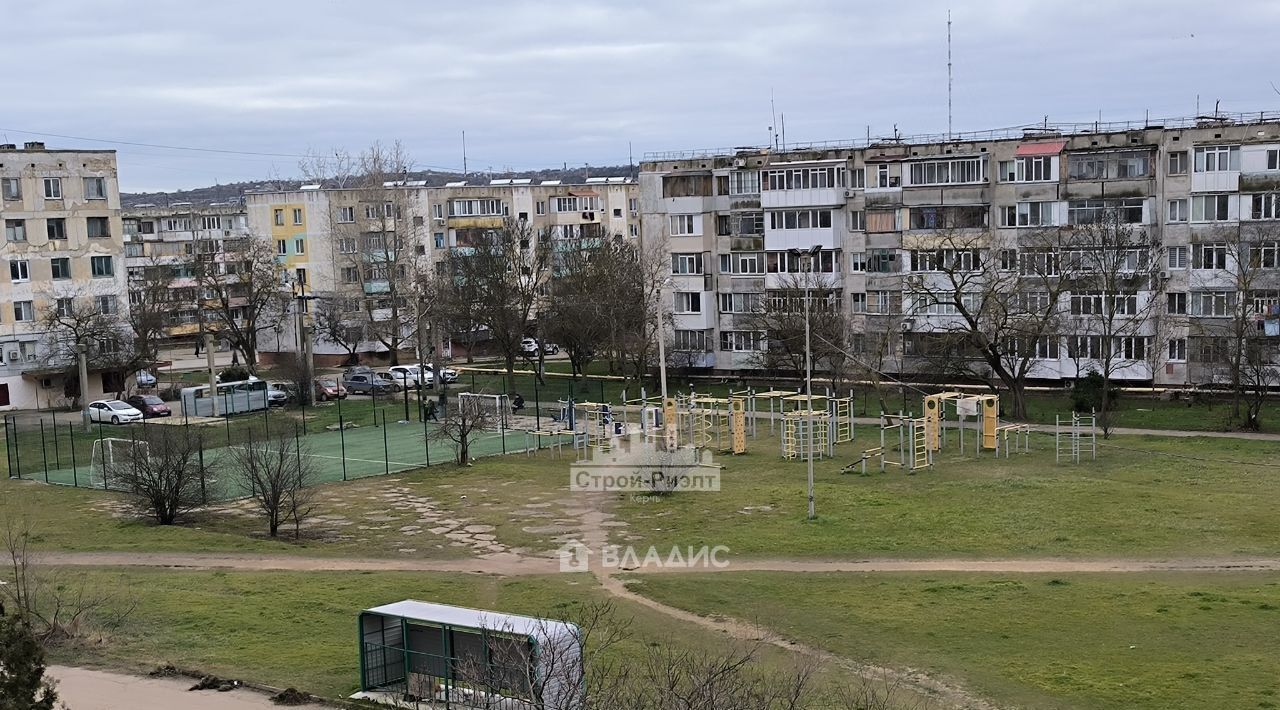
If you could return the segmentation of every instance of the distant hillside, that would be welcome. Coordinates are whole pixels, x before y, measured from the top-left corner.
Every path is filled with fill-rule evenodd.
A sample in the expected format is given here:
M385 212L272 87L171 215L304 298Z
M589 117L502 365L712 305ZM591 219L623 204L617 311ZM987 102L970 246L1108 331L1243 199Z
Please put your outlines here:
M177 202L187 202L197 205L238 200L246 191L278 189L295 189L306 182L302 180L266 180L240 182L171 192L121 193L122 206L127 208L142 204L165 206ZM471 184L483 184L492 179L515 178L531 178L535 180L561 180L568 183L581 182L592 176L634 176L634 168L630 166L594 166L589 168L550 169L528 172L512 173L472 173L465 178L461 173L433 171L421 171L410 173L409 180L425 180L428 186L440 186L446 183L467 179Z

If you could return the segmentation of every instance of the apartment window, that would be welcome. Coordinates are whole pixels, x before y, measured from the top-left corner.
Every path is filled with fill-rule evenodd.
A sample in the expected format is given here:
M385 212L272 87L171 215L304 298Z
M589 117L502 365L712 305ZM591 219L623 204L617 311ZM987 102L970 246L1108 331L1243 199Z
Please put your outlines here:
M1183 175L1187 173L1188 169L1188 155L1186 151L1173 152L1168 154L1167 173L1170 175Z
M1251 195L1251 217L1255 220L1265 220L1280 219L1280 193L1265 193Z
M1198 222L1229 221L1230 194L1211 194L1209 195L1196 195L1191 198L1191 220Z
M613 217L617 218L621 218L623 216L623 212L622 208L613 208ZM521 220L523 221L527 219L527 213L521 212Z
M304 239L300 238L296 238L294 241L294 250L295 254L305 254L305 244Z
M1172 338L1168 344L1168 361L1173 362L1186 362L1186 347L1187 343L1185 338Z
M851 210L849 217L849 227L850 231L863 231L866 229L865 212L861 210Z
M852 252L848 254L848 270L850 273L857 272L864 272L866 269L866 254L863 252Z
M343 283L350 284L354 284L359 282L360 278L358 267L343 267L341 270L341 275Z
M139 233L144 235L155 234L156 222L149 220L139 221Z
M282 226L285 224L284 219L284 209L275 209L273 212L273 219L274 225L278 226Z
M32 301L15 301L13 305L15 320L17 322L29 322L34 321L34 309Z
M865 187L866 170L865 167L859 167L850 171L850 187L860 189Z
M13 260L9 262L11 279L15 283L26 282L30 281L29 261L25 260Z
M676 351L695 352L704 352L709 350L709 345L707 341L706 331L700 330L673 330L673 342L672 349Z
M1166 294L1167 298L1167 313L1174 315L1183 315L1187 314L1188 302L1188 294L1184 292L1171 292Z
M760 351L765 349L765 339L764 334L756 331L720 331L720 350L730 352L745 352Z
M867 313L867 293L849 293L851 313Z
M186 217L178 218L166 218L164 225L164 231L170 232L191 231L191 219Z
M759 311L762 303L762 293L720 293L719 298L719 313L754 313Z
M1185 199L1174 199L1168 201L1167 221L1172 223L1175 222L1184 222L1188 221L1188 201Z
M45 199L62 199L62 193L61 178L43 178L44 195Z
M783 190L816 189L844 187L845 183L845 172L841 167L823 167L783 169L765 171L761 186L765 190Z
M960 159L915 162L910 165L910 185L968 184L982 182L986 175L986 161L982 158L964 158Z
M445 233L435 233L433 236L433 241L435 249L445 249Z
M977 250L958 250L944 249L925 251L915 250L911 251L911 270L915 272L931 272L935 271L958 272L972 271L980 267L980 258Z
M501 201L497 199L457 199L449 201L449 216L454 217L499 216L503 214L503 207Z
M1199 173L1208 172L1239 171L1239 146L1208 146L1206 147L1196 147L1195 152L1195 172Z
M761 182L759 171L734 171L729 173L729 195L744 195L757 194L760 192Z
M730 215L716 215L716 236L727 236L732 233L731 220Z
M832 223L832 214L830 210L784 210L786 211L768 211L770 229L775 230L807 229L818 228L830 228Z
M1280 170L1280 150L1274 149L1270 149L1266 151L1267 165L1267 170Z
M898 295L893 292L887 291L872 291L867 293L868 301L867 312L884 315L895 313L895 307L894 296Z
M19 219L5 220L5 228L6 240L9 242L26 242L25 220Z
M734 230L734 234L747 236L760 235L764 233L764 212L746 212L733 215L736 219L733 226Z
M46 226L47 238L50 240L63 240L67 239L65 218L51 218L46 220Z
M83 180L84 193L85 199L92 200L100 200L107 199L105 178L100 177L85 177Z
M672 274L704 274L703 253L678 253L671 256L672 262Z
M297 284L304 285L308 284L307 269L299 267L295 269L295 281Z
M71 279L71 270L70 259L65 257L53 258L50 261L52 279Z
M1235 293L1231 291L1203 291L1192 293L1190 301L1191 314L1196 316L1209 317L1225 317L1229 315L1235 299Z
M1050 226L1054 224L1054 202L1047 201L1043 202L1020 202L1015 205L1002 208L1002 220L1003 226L1012 227Z
M338 238L338 252L342 254L354 254L357 250L357 243L355 238L349 237Z
M1188 247L1184 246L1173 246L1168 248L1167 253L1167 265L1169 269L1186 269L1188 261Z
M91 256L91 273L93 277L110 277L114 275L113 258L110 256Z
M1051 181L1056 180L1058 176L1053 171L1053 157L1049 156L1025 157L1017 158L1014 162L1013 182L1028 182Z
M1146 353L1147 338L1140 336L1124 336L1116 339L1115 344L1114 352L1125 360L1135 361L1145 359Z
M200 218L201 228L204 230L218 230L222 228L222 221L221 216L215 215L205 215Z
M628 227L629 237L639 237L639 232L638 225L634 224L629 224Z
M1099 222L1112 213L1120 223L1139 224L1143 222L1143 198L1124 198L1122 199L1092 199L1072 201L1068 203L1068 223L1074 225L1091 224Z
M1150 175L1150 153L1143 151L1118 151L1106 153L1091 153L1071 155L1068 159L1068 178L1075 180L1097 180L1142 178Z
M671 215L669 218L671 236L677 236L692 235L696 233L695 229L697 221L696 215Z
M69 297L56 298L55 305L55 311L58 317L66 318L72 316L74 305L73 299Z
M1275 268L1280 265L1280 242L1273 241L1257 244L1250 247L1250 263L1252 267L1271 268Z
M277 248L277 255L287 255L288 251L288 245L287 240L276 240Z
M1021 276L1038 276L1043 277L1054 276L1058 275L1058 254L1054 251L1047 249L1032 249L1018 252L1019 272Z
M87 217L86 222L87 236L90 238L107 238L111 236L110 233L109 218L105 217Z
M11 201L16 201L21 199L21 181L17 178L4 178L0 180L0 195L4 200Z
M890 179L888 166L883 164L878 166L877 171L877 178L876 183L877 187L882 188L890 187Z
M764 254L759 252L735 252L727 254L720 254L720 273L735 275L757 275L765 273L765 261Z
M118 311L118 298L114 295L100 295L95 298L95 303L98 313L102 315L116 315Z
M696 314L701 312L701 292L674 292L674 313L692 313Z
M293 208L292 213L293 225L298 226L303 225L303 210L300 208Z

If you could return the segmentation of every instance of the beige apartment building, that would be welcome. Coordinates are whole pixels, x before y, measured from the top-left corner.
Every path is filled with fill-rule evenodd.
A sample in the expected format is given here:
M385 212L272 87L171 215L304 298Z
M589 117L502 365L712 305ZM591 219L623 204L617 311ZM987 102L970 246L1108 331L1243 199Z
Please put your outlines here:
M628 177L596 177L579 184L523 179L497 179L476 183L465 181L430 187L419 181L392 181L379 186L342 189L308 185L298 190L246 193L245 210L249 232L274 243L278 261L285 267L293 293L341 302L350 313L349 334L343 339L354 344L361 358L385 358L393 341L406 359L416 356L415 322L412 302L395 293L405 271L426 270L449 249L466 248L477 235L502 227L505 219L523 220L535 231L546 230L554 239L610 234L638 237L641 228L637 184ZM296 311L282 328L259 341L261 359L270 362L277 354L297 352ZM338 365L348 357L348 348L325 336L326 329L315 329L314 346L317 363ZM314 325L316 301L296 300L291 308L307 310L303 318ZM395 234L402 249L394 257L384 254L388 236ZM388 332L401 333L401 338L388 338Z
M5 303L0 316L0 409L65 406L64 374L72 363L53 361L48 347L50 333L40 325L42 314L53 308L68 308L73 303L90 303L101 312L127 322L123 235L115 150L50 150L41 142L28 142L21 147L11 144L0 145L0 217L5 237L0 253L6 264L0 283L0 297ZM126 386L118 373L90 372L88 398L119 390ZM111 343L88 343L89 348L113 347Z
M672 256L667 302L675 327L668 340L697 367L730 373L758 368L770 341L752 314L800 270L809 275L808 261L789 250L819 248L811 269L833 284L833 297L857 333L881 333L889 350L877 366L890 375L929 376L928 337L955 325L956 308L921 297L921 290L940 277L940 259L963 258L1025 276L1034 254L1030 234L1084 229L1106 213L1152 236L1157 246L1134 260L1160 259L1153 288L1140 291L1126 307L1145 316L1115 341L1116 379L1172 386L1220 381L1230 320L1246 312L1250 327L1272 335L1280 323L1280 115L1258 113L1120 124L1049 125L951 136L926 136L812 145L648 154L639 177L644 225L642 239L666 245ZM1099 336L1066 328L1035 343L1031 379L1052 383L1075 379L1095 365ZM1082 325L1107 294L1069 292L1055 305ZM973 250L941 255L937 240L942 233L971 235ZM1236 260L1232 253L1240 234L1253 235L1246 255ZM1252 274L1247 284L1240 280L1241 264Z

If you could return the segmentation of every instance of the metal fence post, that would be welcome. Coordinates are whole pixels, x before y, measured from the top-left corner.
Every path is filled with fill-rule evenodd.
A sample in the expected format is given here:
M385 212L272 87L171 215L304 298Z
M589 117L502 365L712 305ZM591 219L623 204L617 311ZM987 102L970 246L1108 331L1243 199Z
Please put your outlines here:
M17 477L21 480L22 477L21 472L20 454L21 448L18 441L18 433L19 433L16 415L13 415L11 419L13 423L13 447L15 466L18 473Z
M197 437L199 470L200 474L200 484L202 505L207 503L206 472L203 444L203 433L198 433Z
M68 428L70 445L71 461L73 480L73 487L78 487L78 478L76 456L74 440L74 427L72 423L68 423Z
M49 474L47 452L43 419L39 419L40 427L42 455L45 480L47 484L49 481Z
M56 420L56 411L51 413L51 424L55 448L55 468L60 468L60 448Z
M343 481L347 481L347 463L345 453L345 425L342 410L343 397L338 397L337 400L338 413L342 468L343 474Z
M389 456L388 441L386 425L386 415L384 411L383 416L383 422L382 431L384 447L384 473L389 475ZM375 413L375 419L376 417L376 411Z

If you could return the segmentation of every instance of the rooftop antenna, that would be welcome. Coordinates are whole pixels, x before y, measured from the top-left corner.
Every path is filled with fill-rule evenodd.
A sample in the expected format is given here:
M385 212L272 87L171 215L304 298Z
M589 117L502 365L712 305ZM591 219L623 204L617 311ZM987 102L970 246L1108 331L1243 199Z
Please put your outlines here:
M947 51L948 89L948 93L947 97L948 101L948 141L952 140L952 86L953 82L952 61L952 45L951 32L952 22L950 9L948 9L947 18Z
M780 115L781 143L782 149L785 153L786 147L785 117L785 112Z
M462 131L462 145L463 177L466 178L468 173L467 166L466 143L465 128Z
M770 127L771 141L775 150L778 150L778 138L776 128L778 125L777 115L773 89L771 86L770 94L770 98L772 122Z

